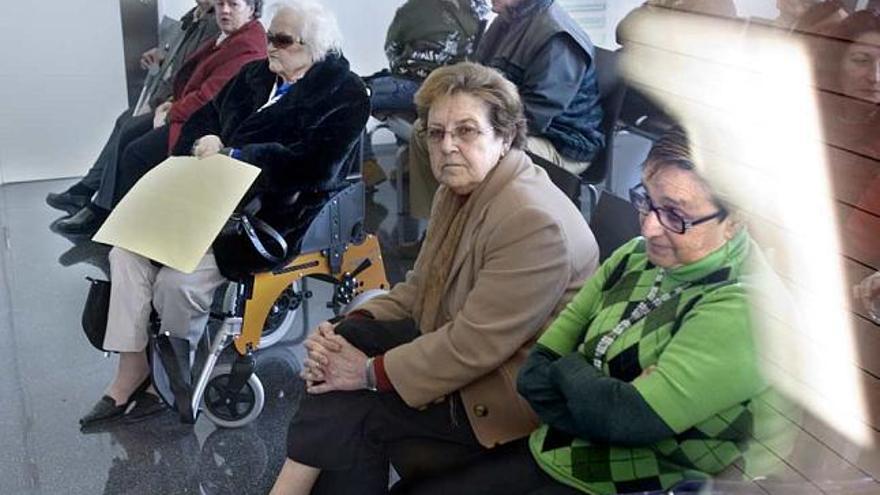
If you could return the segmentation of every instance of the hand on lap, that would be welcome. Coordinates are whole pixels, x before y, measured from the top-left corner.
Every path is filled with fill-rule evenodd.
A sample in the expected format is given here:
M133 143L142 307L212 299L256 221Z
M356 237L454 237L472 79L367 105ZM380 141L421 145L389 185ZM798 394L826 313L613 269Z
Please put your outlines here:
M319 325L318 330L307 339L305 346L308 350L308 355L305 361L302 376L307 382L307 392L317 394L333 391L352 390L358 390L366 388L366 366L367 356L342 337L334 333L332 324L325 322Z

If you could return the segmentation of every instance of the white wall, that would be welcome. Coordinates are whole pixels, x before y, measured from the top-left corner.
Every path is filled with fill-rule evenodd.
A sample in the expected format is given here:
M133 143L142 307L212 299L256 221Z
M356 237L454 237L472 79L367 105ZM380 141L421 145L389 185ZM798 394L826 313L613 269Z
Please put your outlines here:
M126 105L120 16L118 0L42 0L37 2L3 1L3 13L0 17L0 140L0 183L83 174L108 134L115 118Z

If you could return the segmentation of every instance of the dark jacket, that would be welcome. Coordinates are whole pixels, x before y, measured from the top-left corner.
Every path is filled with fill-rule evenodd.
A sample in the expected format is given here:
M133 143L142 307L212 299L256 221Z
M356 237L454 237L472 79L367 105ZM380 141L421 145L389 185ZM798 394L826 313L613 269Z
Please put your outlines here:
M349 70L349 62L340 55L329 55L324 61L317 63L276 103L258 112L267 101L278 76L269 70L267 61L262 60L249 64L208 104L194 114L183 127L180 138L173 151L175 155L188 155L196 139L209 134L219 135L225 146L239 150L241 160L263 170L249 192L247 197L260 196L262 207L258 216L283 234L290 245L295 247L317 211L333 190L338 188L358 158L360 137L369 116L370 107L366 90L360 78Z
M161 65L159 78L149 95L150 107L155 108L173 96L173 83L177 74L187 59L202 45L209 39L216 39L220 32L215 19L213 6L196 19L197 7L191 9L180 19L180 31L171 36L174 40L162 48L168 51Z
M214 97L230 79L234 77L244 65L255 60L266 58L267 54L266 32L259 20L252 20L227 37L220 44L216 44L216 37L204 43L184 64L177 73L174 83L174 99L169 115L169 149L173 149L183 124L191 115Z
M488 13L487 5L481 0L409 0L397 10L386 35L385 50L393 75L421 80L427 77L429 73L440 66L452 64L465 60L472 54Z
M600 129L603 114L600 102L596 69L593 62L594 48L588 36L562 8L552 0L525 0L510 13L497 17L485 33L477 49L476 60L499 70L518 87L524 104L529 134L547 138L562 156L575 161L589 161L604 144L604 136Z

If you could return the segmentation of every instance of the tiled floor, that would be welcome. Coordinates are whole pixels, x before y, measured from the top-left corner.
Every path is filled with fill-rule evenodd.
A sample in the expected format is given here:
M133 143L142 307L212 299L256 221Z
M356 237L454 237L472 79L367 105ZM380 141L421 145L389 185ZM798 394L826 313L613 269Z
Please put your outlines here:
M90 346L81 332L80 317L88 286L85 276L106 278L106 248L85 242L77 244L48 230L48 224L61 215L42 201L48 192L62 190L72 182L68 180L5 185L0 188L0 343L0 472L0 494L88 494L267 493L284 459L286 427L303 391L298 375L303 350L292 338L257 353L257 371L266 390L267 404L256 422L237 430L218 429L204 416L193 426L181 424L173 413L168 413L135 425L112 425L86 433L80 432L78 420L100 396L115 371L115 357L106 358ZM409 262L398 260L393 246L396 205L390 183L385 182L368 202L367 223L371 232L379 228L389 280L400 280ZM315 294L309 309L312 325L329 314L324 305L329 292L327 284L315 281L309 287ZM299 334L303 326L297 320L292 334Z

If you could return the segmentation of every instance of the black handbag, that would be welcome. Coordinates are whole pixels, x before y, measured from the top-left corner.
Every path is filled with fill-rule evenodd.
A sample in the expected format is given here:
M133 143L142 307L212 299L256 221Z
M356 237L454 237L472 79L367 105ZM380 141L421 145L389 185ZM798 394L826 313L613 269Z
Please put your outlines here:
M85 336L96 349L106 352L103 345L106 332L111 286L111 282L104 280L98 280L90 277L86 277L90 284L89 290L83 311L81 321Z
M219 270L227 278L234 281L244 281L255 273L267 271L284 262L288 253L288 244L279 232L250 212L259 208L259 202L252 202L243 211L234 213L227 222L213 243L213 250Z

